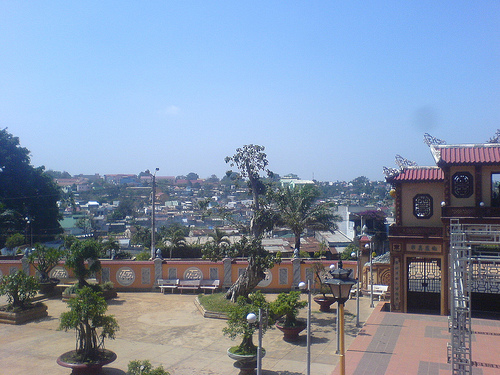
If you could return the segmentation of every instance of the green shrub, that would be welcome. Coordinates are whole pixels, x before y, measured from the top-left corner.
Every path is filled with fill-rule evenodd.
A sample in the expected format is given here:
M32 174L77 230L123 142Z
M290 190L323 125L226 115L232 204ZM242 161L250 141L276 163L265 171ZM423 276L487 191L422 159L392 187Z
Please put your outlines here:
M149 360L145 360L141 361L137 360L129 361L127 374L130 375L170 375L170 373L164 370L163 366L159 366L155 368L153 368Z
M38 282L35 277L26 275L23 271L19 270L12 275L5 275L0 283L0 295L6 295L8 300L9 308L12 309L23 309L29 306L32 300L37 293L39 286Z
M139 261L146 261L150 259L151 257L150 252L146 251L143 251L136 255L136 260Z

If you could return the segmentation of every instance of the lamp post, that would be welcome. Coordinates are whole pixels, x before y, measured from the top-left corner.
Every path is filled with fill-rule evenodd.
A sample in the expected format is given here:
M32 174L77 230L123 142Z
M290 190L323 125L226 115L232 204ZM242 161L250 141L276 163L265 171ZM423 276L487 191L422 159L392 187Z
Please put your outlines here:
M33 246L33 228L31 220L29 216L28 215L25 219L27 224L27 231L26 236L27 238L29 233L30 243L30 251L32 250Z
M339 267L335 270L331 272L333 278L325 280L325 283L329 285L332 292L338 303L339 309L338 317L340 329L338 333L340 338L340 375L345 375L345 360L344 325L344 304L349 298L350 291L352 287L357 281L350 278L351 270L347 270L343 269L340 263Z
M257 359L257 375L261 375L262 373L262 314L262 310L263 309L259 308L258 327L258 338ZM247 316L247 321L251 324L255 323L257 320L257 316L253 313L249 313Z
M310 281L308 278L307 283L307 290L306 287L306 283L302 282L298 283L299 289L303 290L306 289L308 296L308 301L307 324L307 358L306 375L310 375L311 353L310 349L311 325L311 294Z
M360 311L360 300L359 302L360 294L360 254L359 247L356 251L351 253L351 257L352 257L356 256L357 262L357 272L356 270L357 277L358 283L357 281L356 300L356 327L360 327L360 317L359 319Z
M374 308L373 297L373 253L370 244L366 244L365 247L369 250L370 254L370 298L370 308Z
M152 214L151 235L151 259L155 259L155 207L156 185L156 172L160 169L155 167L155 171L153 175L152 182Z
M338 319L339 312L337 308L336 330L336 350L335 354L339 354L340 352L340 338L339 334L340 330L340 326L339 317ZM330 275L335 269L335 264L332 264L329 266L330 270ZM342 262L341 260L337 263L339 264L339 268L342 268Z

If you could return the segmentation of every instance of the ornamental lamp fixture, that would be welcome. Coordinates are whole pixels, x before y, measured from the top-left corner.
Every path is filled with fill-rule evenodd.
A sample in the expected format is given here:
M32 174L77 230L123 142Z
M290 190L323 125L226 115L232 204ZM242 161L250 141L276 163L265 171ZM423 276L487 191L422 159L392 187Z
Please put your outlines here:
M349 299L350 291L353 285L357 283L356 279L349 278L353 270L349 269L338 268L330 272L333 278L325 280L325 283L328 284L335 298L339 303L343 304Z

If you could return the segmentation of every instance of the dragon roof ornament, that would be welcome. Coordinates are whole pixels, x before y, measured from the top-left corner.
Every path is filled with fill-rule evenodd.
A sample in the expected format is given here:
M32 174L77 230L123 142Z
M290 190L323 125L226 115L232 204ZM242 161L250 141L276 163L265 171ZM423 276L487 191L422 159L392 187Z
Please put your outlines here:
M427 133L425 133L424 136L424 143L428 144L427 145L427 146L438 145L442 145L446 144L446 141L434 137Z
M386 176L386 178L391 178L397 176L400 172L400 170L395 168L389 168L384 166L383 168L383 172Z
M488 143L500 143L500 129L497 129L497 130L494 136L490 138L487 142Z
M407 159L402 157L401 155L397 154L395 157L395 162L401 170L411 167L417 166L417 163L413 161L411 161Z

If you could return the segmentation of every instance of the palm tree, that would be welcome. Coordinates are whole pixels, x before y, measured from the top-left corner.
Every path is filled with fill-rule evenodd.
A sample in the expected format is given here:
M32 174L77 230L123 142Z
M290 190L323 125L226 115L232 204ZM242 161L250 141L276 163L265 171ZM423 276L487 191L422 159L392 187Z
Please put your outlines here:
M308 185L289 187L290 186L279 187L275 190L269 192L269 197L276 207L279 223L291 229L295 237L295 247L300 253L301 236L306 228L320 230L333 230L337 229L336 223L342 220L340 216L332 213L333 203L318 203L320 192L315 185Z
M165 234L163 238L164 242L168 242L169 243L170 255L170 260L172 257L172 253L174 249L177 250L185 247L187 243L186 242L183 230L181 229L173 228L169 228Z
M211 242L213 242L216 246L220 248L223 247L230 245L230 241L227 233L222 230L216 227L214 232L209 234L209 237L211 237Z
M102 242L102 249L105 255L109 250L110 259L111 258L113 257L113 251L117 252L120 250L120 246L118 241L115 237L110 237Z

